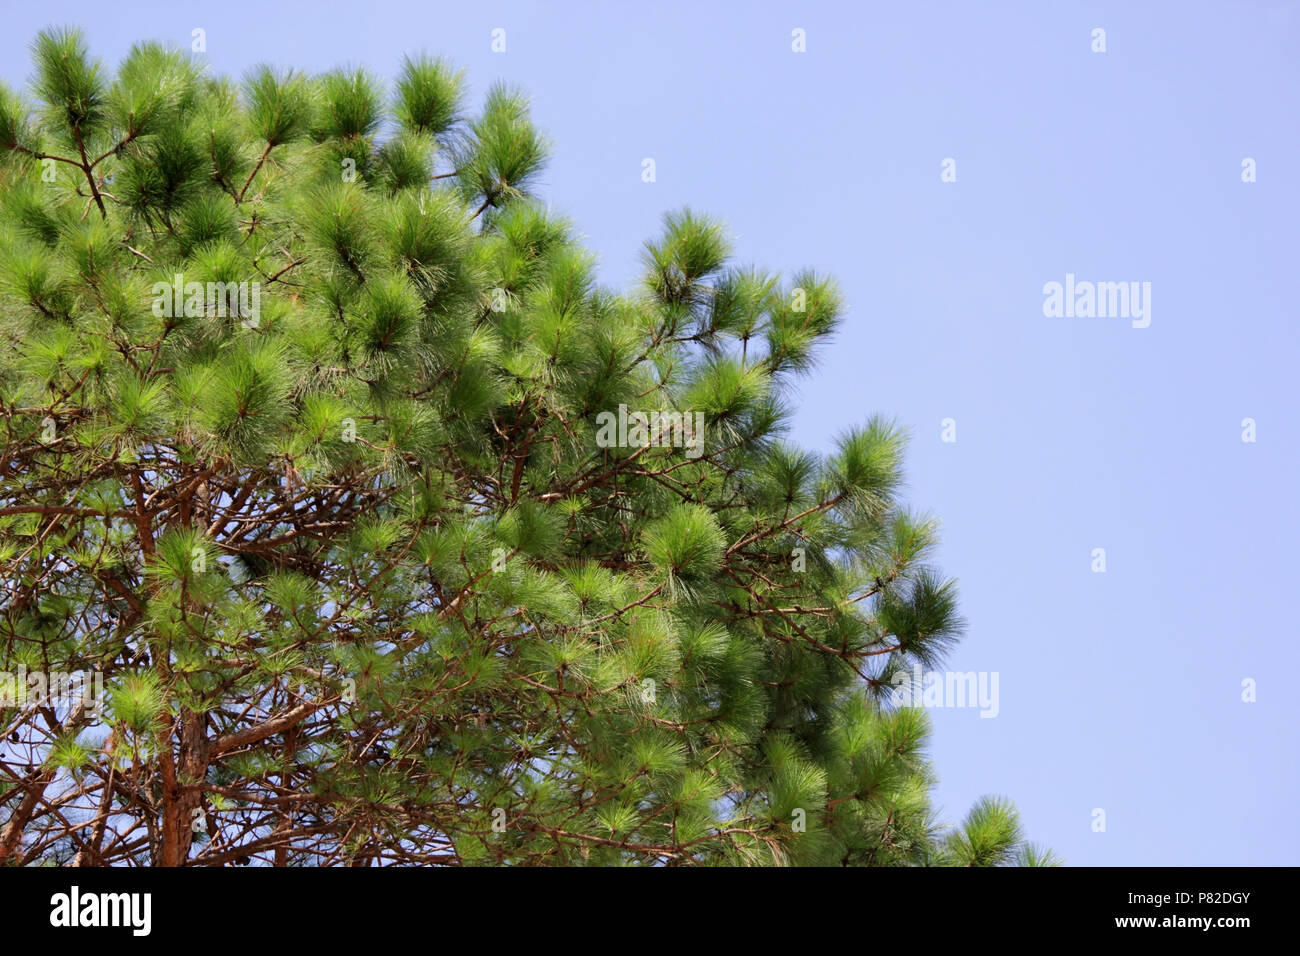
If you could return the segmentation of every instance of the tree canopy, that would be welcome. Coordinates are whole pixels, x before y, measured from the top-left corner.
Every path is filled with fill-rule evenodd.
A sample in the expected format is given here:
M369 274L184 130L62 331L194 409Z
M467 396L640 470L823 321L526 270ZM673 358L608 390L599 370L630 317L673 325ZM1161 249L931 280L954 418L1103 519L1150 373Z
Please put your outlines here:
M904 433L894 421L872 417L819 456L789 440L793 390L845 315L837 283L812 270L785 277L733 262L725 227L697 210L672 211L644 250L644 282L635 290L607 290L570 224L538 203L535 185L550 151L520 91L497 84L470 115L463 75L443 59L406 58L390 91L364 68L311 75L259 66L238 82L210 75L186 53L141 42L112 73L92 57L77 30L48 30L35 38L30 91L0 90L0 676L12 692L0 712L0 862L85 865L684 864L987 865L1055 862L1024 839L1014 807L991 797L950 829L932 807L925 710L890 701L895 673L938 664L961 632L954 585L929 564L936 523L899 502ZM107 700L22 694L21 674L96 674Z

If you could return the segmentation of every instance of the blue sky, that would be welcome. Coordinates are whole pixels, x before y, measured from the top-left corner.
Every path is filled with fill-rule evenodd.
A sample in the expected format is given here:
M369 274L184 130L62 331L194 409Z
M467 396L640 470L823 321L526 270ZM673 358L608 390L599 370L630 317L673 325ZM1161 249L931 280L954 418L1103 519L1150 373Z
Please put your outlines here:
M1300 693L1300 643L1293 611L1297 565L1297 242L1300 72L1300 13L1286 0L1120 3L415 3L4 3L0 76L13 86L28 79L27 43L48 24L81 24L96 54L113 65L136 39L155 38L189 46L192 28L203 27L213 70L237 75L259 61L317 71L351 63L390 76L405 52L442 53L468 69L474 104L498 77L524 85L556 149L540 193L587 237L608 286L630 288L642 241L658 233L662 211L686 205L725 218L736 235L737 258L789 274L806 265L838 275L850 307L840 339L802 389L794 439L824 451L837 433L882 411L910 428L907 499L943 521L939 567L959 580L968 635L947 662L950 670L999 672L1000 714L983 720L976 709L933 710L939 802L953 821L982 793L1005 793L1020 805L1028 832L1076 865L1300 864ZM1076 280L1151 283L1149 328L1122 318L1046 318L1043 286ZM505 29L506 52L491 51L492 29ZM1106 549L1106 573L1093 572L1093 548ZM642 182L642 159L655 159L656 182ZM1243 159L1255 159L1257 182L1242 182ZM1242 442L1242 419L1255 419L1256 442ZM1256 681L1256 703L1242 702L1242 680ZM956 421L956 442L941 441L943 419ZM794 29L806 31L806 53L791 51ZM1093 52L1093 29L1105 29L1106 52ZM955 160L956 182L940 181L946 158ZM1094 809L1106 811L1106 832L1093 831Z

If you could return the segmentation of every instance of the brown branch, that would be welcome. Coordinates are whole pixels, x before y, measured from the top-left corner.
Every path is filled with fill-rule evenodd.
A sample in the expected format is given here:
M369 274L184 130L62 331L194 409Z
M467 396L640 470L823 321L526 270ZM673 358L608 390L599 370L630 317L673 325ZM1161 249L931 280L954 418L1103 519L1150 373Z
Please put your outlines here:
M103 218L107 218L106 208L100 193L92 171L93 165L89 161L85 149L80 127L74 127L74 138L81 157L81 167L90 186L92 196Z
M237 204L243 202L245 194L258 172L274 147L274 143L268 142L265 148L262 152L235 200Z
M311 714L333 701L322 701L318 702L306 702L277 717L272 718L252 726L219 737L212 744L208 755L214 758L228 752L260 741L268 737L284 732L295 726Z

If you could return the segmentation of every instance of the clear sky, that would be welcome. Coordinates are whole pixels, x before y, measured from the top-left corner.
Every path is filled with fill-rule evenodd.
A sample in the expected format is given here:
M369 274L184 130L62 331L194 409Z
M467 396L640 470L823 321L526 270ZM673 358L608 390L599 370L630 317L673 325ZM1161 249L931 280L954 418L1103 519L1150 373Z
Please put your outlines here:
M359 63L390 77L405 52L445 54L469 70L474 105L498 77L526 86L556 149L540 193L587 236L607 285L627 289L663 211L685 205L725 218L736 234L737 258L788 274L805 265L837 274L851 306L843 331L815 378L804 382L794 439L823 451L838 432L878 411L894 415L912 431L907 499L943 521L939 567L959 580L968 632L947 667L999 673L999 716L983 720L976 709L933 710L939 803L953 821L982 793L1005 793L1019 804L1029 833L1075 864L1300 864L1300 640L1295 615L1297 511L1297 217L1300 212L1300 12L1290 0L1199 2L620 3L268 2L1 2L0 76L14 86L29 78L28 42L42 26L81 24L96 54L112 65L140 38L190 45L191 29L203 27L212 69L236 75L260 61L315 71ZM1045 283L1075 281L1151 283L1149 327L1124 318L1045 317ZM655 159L655 183L641 181L644 158ZM505 29L506 51L492 52L493 29ZM1094 573L1093 549L1105 548L1106 572ZM1242 442L1244 418L1255 420L1256 442ZM794 29L805 30L806 53L792 51ZM941 181L945 159L955 160L956 182ZM1242 702L1245 679L1256 681L1256 702ZM1244 159L1254 159L1256 182L1242 182ZM942 441L942 421L951 418L957 441ZM1105 29L1105 52L1093 52L1095 28ZM1094 809L1105 810L1105 832L1094 832Z

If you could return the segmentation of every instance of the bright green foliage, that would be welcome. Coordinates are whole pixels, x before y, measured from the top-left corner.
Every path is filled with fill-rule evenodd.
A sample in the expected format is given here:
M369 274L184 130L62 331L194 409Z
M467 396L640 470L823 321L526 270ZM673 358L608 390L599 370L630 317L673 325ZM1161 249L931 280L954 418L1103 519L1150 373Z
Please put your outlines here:
M939 661L960 630L953 587L926 564L935 525L898 504L904 436L892 422L874 418L819 457L786 441L793 391L845 310L834 281L813 271L782 279L733 264L722 225L689 209L666 216L662 236L646 244L644 286L619 295L598 285L591 255L531 195L548 150L518 92L494 86L478 116L465 118L461 76L439 59L406 59L393 92L365 69L310 76L260 67L238 84L203 76L184 55L143 43L111 74L91 59L75 31L38 37L33 101L0 89L0 439L0 667L103 673L109 707L1 708L0 861L122 863L970 864L1053 863L1025 842L1011 806L984 800L950 833L930 806L925 713L891 703L892 674ZM646 445L635 413L678 413L677 429ZM623 443L600 440L623 405Z

